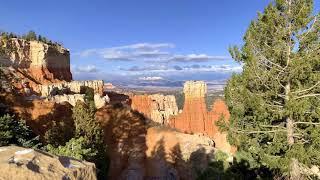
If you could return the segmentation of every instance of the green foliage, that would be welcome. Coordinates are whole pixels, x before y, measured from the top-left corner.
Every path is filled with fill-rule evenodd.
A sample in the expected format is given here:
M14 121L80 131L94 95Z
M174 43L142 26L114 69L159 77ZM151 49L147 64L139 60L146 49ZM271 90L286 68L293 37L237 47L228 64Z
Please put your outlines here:
M214 179L229 180L235 180L242 179L240 180L253 179L274 179L274 177L271 172L267 169L263 167L255 168L257 167L251 167L251 166L250 162L244 159L235 159L232 161L228 160L228 155L221 151L217 151L215 154L215 160L209 164L208 168L199 174L197 178L199 180L210 180Z
M63 121L57 122L58 121L53 121L52 127L46 132L44 138L46 142L47 143L54 147L57 147L61 145L63 146L64 145L73 137L74 137L74 130L72 127L68 127Z
M18 35L12 32L0 32L0 36L2 41L6 41L12 38L24 39L28 41L37 41L52 45L59 46L61 46L61 43L55 42L52 41L47 39L46 37L39 35L36 34L36 32L31 30L28 33L21 36L22 35ZM0 54L1 52L1 47L0 49Z
M28 41L30 41L37 40L37 36L35 32L34 31L30 31L25 35L25 39Z
M47 151L53 154L59 155L62 156L66 156L71 157L82 160L85 160L86 157L92 157L96 155L97 153L97 152L87 147L86 140L82 137L78 137L80 138L73 138L67 142L65 146L58 146L57 148L51 145L52 144L47 145Z
M255 166L266 166L275 171L280 169L284 175L289 174L291 159L295 158L301 163L307 166L320 165L320 156L315 155L320 153L319 138L318 139L320 120L320 59L319 55L320 49L320 18L318 13L315 17L312 12L313 4L311 0L286 1L278 0L266 7L263 13L259 13L258 18L251 23L244 37L244 44L240 50L234 46L229 49L232 56L235 60L243 64L243 72L232 76L225 89L225 96L231 115L229 131L229 138L232 143L238 146L242 156Z
M12 144L13 144L26 147L36 147L40 146L40 143L38 138L39 137L34 134L33 133L25 123L24 121L19 120L15 120L13 116L7 114L1 117L0 118L0 146L6 146Z
M78 101L74 107L72 116L74 121L75 130L68 133L65 132L69 130L67 128L64 124L58 123L54 123L51 129L46 133L45 137L48 143L49 143L46 148L50 152L58 155L69 156L79 159L89 161L95 163L98 170L98 177L101 179L106 179L107 173L108 164L108 160L106 156L106 146L103 135L104 135L103 130L100 124L96 121L94 117L95 113L95 109L80 101ZM91 94L87 93L86 97L86 101L89 102L94 99Z
M86 103L89 107L89 108L92 112L96 111L94 100L94 89L90 88L87 87L85 90L85 95L84 99Z

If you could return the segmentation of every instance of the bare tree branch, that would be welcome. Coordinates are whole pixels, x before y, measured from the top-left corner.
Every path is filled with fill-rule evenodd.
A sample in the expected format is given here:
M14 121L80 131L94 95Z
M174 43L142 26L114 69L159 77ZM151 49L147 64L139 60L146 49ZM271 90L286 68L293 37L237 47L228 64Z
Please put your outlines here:
M302 90L294 92L291 93L295 94L298 94L304 92L309 91L318 86L319 84L320 86L320 81L319 81L311 87L307 89Z
M313 97L320 96L320 94L308 94L306 95L305 95L293 98L295 99L295 100L308 97Z

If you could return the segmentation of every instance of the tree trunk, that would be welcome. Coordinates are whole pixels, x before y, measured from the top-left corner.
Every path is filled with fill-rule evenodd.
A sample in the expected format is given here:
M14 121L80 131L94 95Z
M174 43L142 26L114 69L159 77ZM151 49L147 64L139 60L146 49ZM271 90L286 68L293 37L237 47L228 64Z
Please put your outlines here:
M302 179L301 173L300 172L299 163L297 159L296 158L292 158L289 167L289 179L292 180L297 180ZM287 142L289 146L295 145L293 144L295 143L294 136L294 122L289 115L286 119L287 138ZM287 103L290 99L290 81L285 87L285 99Z

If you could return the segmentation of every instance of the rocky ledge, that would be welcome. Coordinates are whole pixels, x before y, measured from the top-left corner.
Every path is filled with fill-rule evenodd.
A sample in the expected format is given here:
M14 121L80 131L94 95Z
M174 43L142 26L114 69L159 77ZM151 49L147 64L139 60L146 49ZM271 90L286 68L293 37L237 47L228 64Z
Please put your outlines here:
M9 146L5 147L0 147L0 179L6 179L23 180L27 179L40 180L46 179L57 180L66 179L70 180L81 179L92 180L96 180L96 169L94 164L89 162L81 161L74 159L66 157L62 157L56 156L46 153L32 149L30 149L14 146Z

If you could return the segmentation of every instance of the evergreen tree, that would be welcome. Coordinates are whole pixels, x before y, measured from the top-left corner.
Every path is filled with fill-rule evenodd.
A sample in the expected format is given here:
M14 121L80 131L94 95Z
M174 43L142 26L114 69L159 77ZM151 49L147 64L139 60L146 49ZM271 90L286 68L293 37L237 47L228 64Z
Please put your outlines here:
M0 146L6 146L12 144L13 144L26 147L38 147L40 144L38 136L35 135L31 130L25 123L25 121L18 120L14 119L14 117L7 114L6 114L0 117Z
M230 47L230 53L235 60L243 64L243 72L233 76L228 82L225 92L227 103L231 112L229 140L239 147L239 153L249 161L261 166L266 166L274 170L280 170L285 175L293 179L298 179L308 174L308 170L313 166L320 166L320 47L320 14L313 15L313 0L276 0L265 8L264 12L258 14L258 18L251 23L244 37L244 44L241 49L234 47Z
M90 148L86 147L86 143L84 138L82 137L78 138L73 138L69 141L63 146L54 147L54 146L50 144L46 147L48 152L50 152L50 153L62 156L67 156L82 160L87 160L84 158L94 156L98 153L97 152Z
M25 39L29 41L36 40L37 40L37 36L35 32L34 31L30 31L26 34Z

